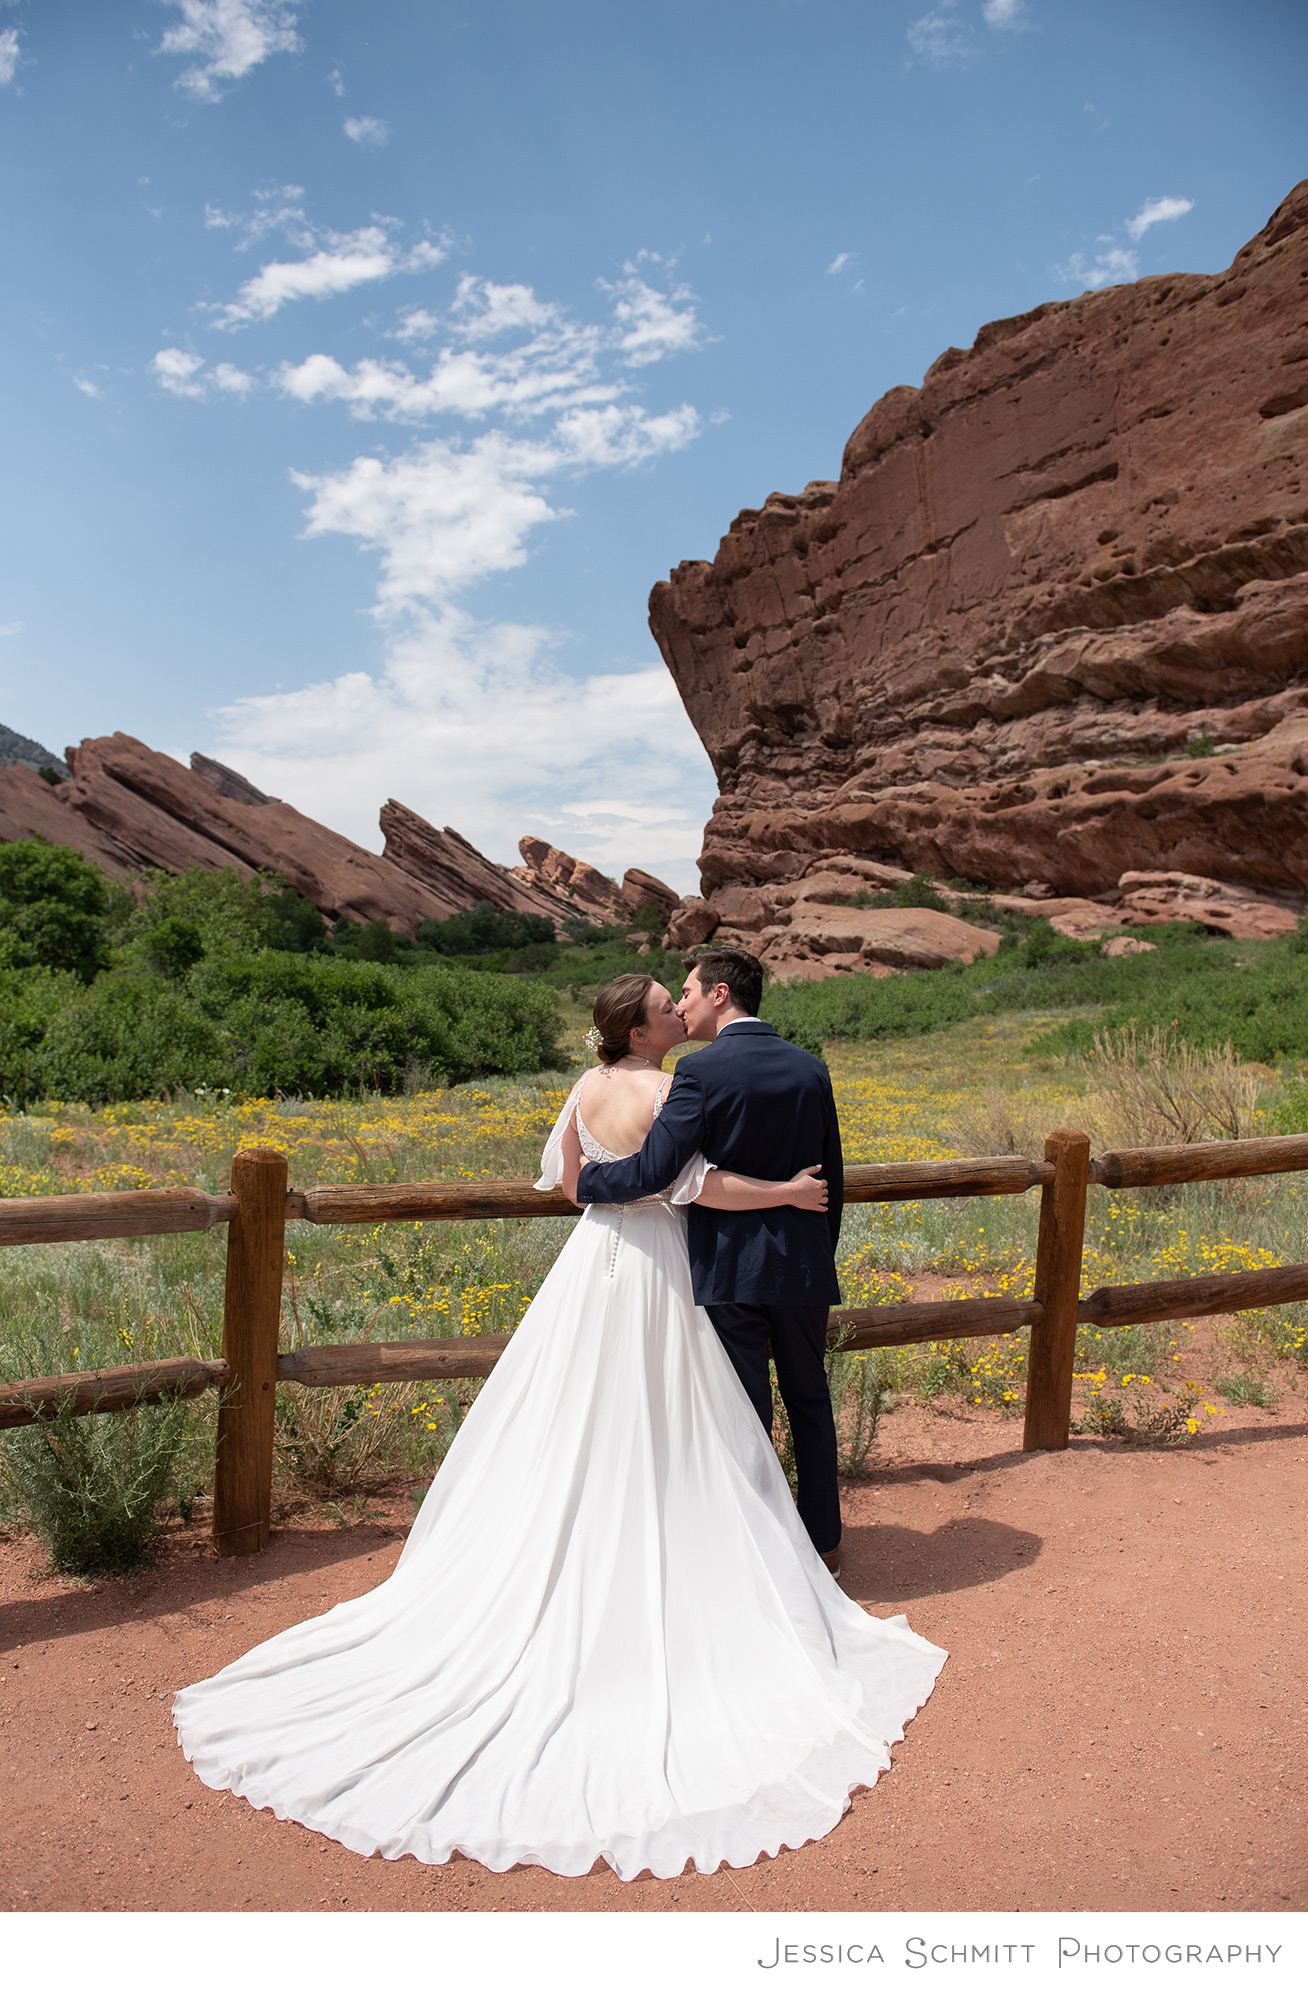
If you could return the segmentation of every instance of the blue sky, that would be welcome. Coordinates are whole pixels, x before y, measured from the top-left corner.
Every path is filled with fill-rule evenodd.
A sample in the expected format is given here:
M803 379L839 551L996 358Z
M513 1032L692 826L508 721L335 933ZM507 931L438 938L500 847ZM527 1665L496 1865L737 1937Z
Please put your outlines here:
M648 588L682 558L709 555L739 508L837 472L844 440L876 398L992 319L1138 273L1221 269L1308 167L1308 9L1291 0L660 0L477 0L0 0L0 245L7 308L0 320L0 720L52 746L119 728L181 756L199 747L374 848L378 805L391 794L507 861L531 831L616 871L643 864L687 890L714 780L645 627Z

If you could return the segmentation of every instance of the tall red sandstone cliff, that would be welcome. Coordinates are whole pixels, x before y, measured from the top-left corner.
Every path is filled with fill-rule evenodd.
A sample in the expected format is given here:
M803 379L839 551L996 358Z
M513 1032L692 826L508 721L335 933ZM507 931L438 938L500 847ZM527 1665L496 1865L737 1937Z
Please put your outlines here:
M915 388L890 390L849 438L840 476L740 513L711 561L684 562L650 597L650 625L721 782L701 861L704 888L723 927L783 956L799 879L882 863L1012 889L1033 878L1064 895L1113 897L1125 871L1185 871L1299 907L1308 892L1308 180L1297 187L1224 274L1149 278L983 326L970 350L948 349Z

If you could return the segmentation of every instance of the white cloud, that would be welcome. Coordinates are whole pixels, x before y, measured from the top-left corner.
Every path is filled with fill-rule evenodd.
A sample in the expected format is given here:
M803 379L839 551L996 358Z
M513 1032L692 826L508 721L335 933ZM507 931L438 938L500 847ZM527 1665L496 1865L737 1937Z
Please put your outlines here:
M611 303L611 324L578 323L520 283L501 285L465 275L443 320L424 308L411 311L401 320L396 338L427 343L442 327L453 336L423 377L402 362L367 358L349 367L321 352L283 367L276 380L285 392L302 401L340 401L362 416L384 415L401 421L424 421L441 416L484 417L502 411L520 419L584 406L617 407L627 392L604 378L602 363L611 357L627 368L642 367L699 345L706 338L689 293L683 286L661 293L636 276L600 284ZM506 347L493 344L515 334L525 336Z
M298 52L302 44L295 31L296 6L281 0L163 0L181 12L183 19L165 33L156 53L197 57L176 81L176 86L202 102L218 102L223 94L222 86L242 78L273 54Z
M23 632L23 620L16 620L0 627L0 639L16 636Z
M305 241L319 245L299 260L270 262L240 287L236 299L214 312L215 324L230 330L271 317L290 301L325 299L398 274L430 270L446 260L449 245L422 240L404 252L393 240L386 224L378 222L349 233L305 230ZM255 226L263 233L262 218L255 217ZM296 209L283 214L300 215Z
M955 0L942 0L942 5L911 23L906 31L910 51L917 61L928 66L943 68L969 65L976 59L977 51L968 29L958 17Z
M1076 252L1065 264L1056 267L1057 276L1065 283L1074 283L1089 289L1134 282L1140 275L1140 252L1115 240L1113 233L1099 236L1092 253ZM1138 243L1148 229L1157 223L1174 220L1188 213L1194 205L1191 199L1168 196L1148 199L1138 213L1124 225L1133 243Z
M318 475L293 473L296 484L313 497L306 511L308 536L341 531L381 555L382 580L378 594L378 607L387 610L441 600L460 587L526 562L525 538L532 527L558 517L537 486L558 461L541 446L493 433L463 448L435 439L388 460L362 455L342 470Z
M1016 30L1027 26L1025 0L984 0L982 13L987 26L997 30Z
M1101 246L1089 255L1078 251L1064 264L1057 268L1057 274L1063 282L1080 284L1084 289L1099 289L1106 286L1134 282L1139 274L1139 259L1135 252L1112 242L1111 238L1100 238Z
M417 623L393 644L385 671L375 675L359 672L290 692L244 699L218 711L215 754L241 768L264 788L376 849L378 804L395 795L438 825L451 824L498 861L515 863L517 837L536 833L619 876L631 864L651 869L684 891L698 890L695 858L716 787L709 763L662 663L575 679L556 665L548 633L516 624L479 625L450 612Z
M6 87L12 82L20 59L19 40L20 30L9 28L0 32L0 87Z
M95 400L105 400L105 390L100 386L83 375L74 375L73 379L74 385L78 390L89 398Z
M1126 228L1133 241L1138 242L1148 229L1158 223L1178 219L1191 211L1194 205L1193 199L1168 196L1148 199L1138 213L1126 223Z
M439 330L440 322L436 315L426 309L416 308L406 313L397 326L394 337L407 343L424 344Z
M161 387L173 395L194 400L204 400L210 387L243 396L254 386L254 377L227 363L216 364L214 368L204 373L204 358L191 351L169 347L156 353L149 365Z
M326 79L327 85L338 98L344 97L346 89L342 72L339 67L335 67L328 75Z
M668 354L687 351L699 345L703 336L696 317L689 288L681 285L663 293L648 285L627 266L627 275L615 283L599 280L600 289L612 298L616 333L615 344L629 364L638 366L665 358Z
M839 275L852 261L856 253L841 251L826 268L826 275L833 276Z
M202 400L205 392L201 382L196 379L204 364L201 356L176 348L169 348L157 352L149 365L161 387L175 395Z
M217 388L225 392L242 396L246 395L254 385L254 377L228 363L219 363L212 369L210 378Z
M379 149L385 146L390 136L390 129L387 121L373 117L350 117L345 120L343 128L345 135L352 141L365 149Z
M702 423L690 404L653 410L635 395L636 370L691 349L707 337L685 287L652 284L632 264L600 287L608 313L593 323L575 319L527 285L461 277L442 306L418 303L402 312L395 338L440 346L421 371L398 359L311 354L273 377L284 393L304 402L339 402L348 415L451 426L389 455L372 449L328 470L291 473L305 497L305 536L346 535L378 560L374 608L386 631L384 669L235 703L222 711L216 751L277 793L375 847L378 800L394 794L439 824L452 823L497 859L514 861L517 835L534 831L612 870L643 864L688 889L715 780L663 666L574 678L556 664L554 634L510 621L475 623L457 602L462 591L527 564L536 534L569 512L583 477L635 467L691 443ZM176 394L201 396L218 374L189 351L166 350ZM396 255L390 224L382 224L382 254ZM307 264L327 247L318 231ZM259 301L247 292L239 301L252 315Z

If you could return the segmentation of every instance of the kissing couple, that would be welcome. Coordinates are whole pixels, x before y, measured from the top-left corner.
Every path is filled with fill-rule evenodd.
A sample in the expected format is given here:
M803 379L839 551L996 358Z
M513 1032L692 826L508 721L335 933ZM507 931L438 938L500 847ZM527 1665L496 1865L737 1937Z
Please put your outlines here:
M497 1872L525 1863L575 1877L602 1859L621 1879L745 1865L831 1831L856 1787L874 1784L947 1657L899 1617L873 1619L840 1590L836 1437L823 1360L841 1211L842 1159L827 1070L758 1018L764 970L747 952L709 949L695 961L679 1005L647 974L614 979L595 1000L596 1064L571 1091L542 1154L542 1190L562 1185L583 1213L452 1442L389 1579L371 1592L284 1632L175 1698L179 1743L200 1779L368 1854L443 1864L455 1851ZM773 1449L769 1348L795 1440L798 1506ZM708 1044L664 1074L663 1057L687 1038Z

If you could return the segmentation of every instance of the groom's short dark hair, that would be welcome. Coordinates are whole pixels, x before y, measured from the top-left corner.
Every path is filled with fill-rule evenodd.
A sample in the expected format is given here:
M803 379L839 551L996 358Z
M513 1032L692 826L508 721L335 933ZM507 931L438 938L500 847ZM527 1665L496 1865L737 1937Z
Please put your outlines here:
M726 984L734 1005L747 1015L756 1016L761 1002L765 970L757 958L743 950L732 947L704 950L690 962L689 970L697 973L706 992L718 984Z

